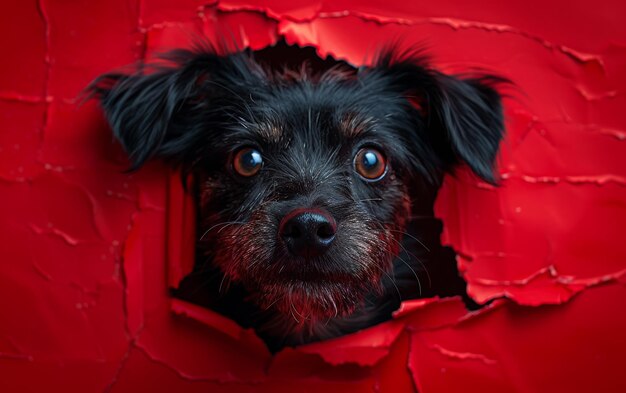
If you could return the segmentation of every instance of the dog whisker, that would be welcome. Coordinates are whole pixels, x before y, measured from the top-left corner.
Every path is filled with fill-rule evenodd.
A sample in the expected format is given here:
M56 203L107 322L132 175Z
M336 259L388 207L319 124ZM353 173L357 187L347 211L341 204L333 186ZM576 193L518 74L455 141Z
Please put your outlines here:
M365 199L357 200L357 202L365 202L378 201L382 201L385 199L381 198L368 198L370 199Z
M399 245L404 252L405 252L417 262L421 265L428 278L429 287L432 287L432 283L430 273L429 273L427 268L423 262L413 253L408 250L402 243L397 240L393 238L390 238L394 241ZM415 274L416 274L414 270L410 267L408 263L401 259L413 272ZM421 284L420 286L420 296L421 294ZM400 257L399 255L396 257ZM419 284L419 280L418 278L418 282ZM417 274L416 277L417 279Z
M416 280L418 285L419 294L421 297L422 293L422 286L417 274L414 269L410 266L410 264L406 262L403 258L398 255L396 258L400 259L401 263L402 262L410 269L414 276Z
M270 303L270 304L265 307L264 306L264 310L268 310L275 304L280 300L284 299L284 297L275 297L277 298Z
M291 314L293 318L297 324L300 324L300 322L296 316L297 313L295 309L295 306L292 300L291 296L291 292L289 292L288 296L289 300L288 298L290 304Z
M238 221L230 221L226 222L223 222L216 224L212 226L203 233L198 240L200 241L203 240L206 235L211 231L217 228L222 227L218 232L219 233L226 227L239 224L241 225L246 224L246 222Z
M399 233L403 235L405 235L417 241L426 251L430 252L431 250L421 241L414 236L404 231L395 230L393 229L389 229L390 231Z
M222 294L222 287L224 282L227 278L227 276L228 275L224 274L221 281L220 282L218 290L218 293Z
M395 281L395 279L390 276L386 271L381 268L377 266L375 267L382 272L391 282L395 288L398 295L399 300L402 301L402 296L400 291Z
M335 301L332 296L329 296L328 298L332 305L335 311L334 314L335 319L338 316L339 312Z
M411 257L412 256L423 268L427 276L429 284L429 287L431 287L432 283L430 275L425 265L411 252L407 250L405 246L400 242L390 235L389 239L393 241L405 252ZM415 277L417 282L420 296L422 295L422 286L418 276L414 269L410 265L410 264L403 259L399 254L397 255L392 254L391 257L396 257L408 267L411 271ZM385 226L379 221L374 221L383 231L386 230ZM402 232L391 229L388 229L392 232Z

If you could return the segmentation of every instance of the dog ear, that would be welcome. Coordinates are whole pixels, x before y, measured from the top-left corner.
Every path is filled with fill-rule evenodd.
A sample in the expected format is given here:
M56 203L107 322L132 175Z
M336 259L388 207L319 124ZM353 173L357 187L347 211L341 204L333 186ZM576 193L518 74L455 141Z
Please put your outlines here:
M238 97L236 91L260 74L252 70L246 56L242 53L226 56L218 56L210 50L177 50L161 56L162 63L141 64L136 72L129 74L115 72L102 75L87 88L91 96L97 97L115 136L119 140L132 162L131 170L135 170L152 157L158 157L184 164L198 156L192 153L192 149L198 149L211 131L204 129L207 118L220 112L220 103L233 101L233 96Z
M419 135L420 142L430 145L442 170L450 172L460 163L465 163L478 177L494 185L496 181L493 170L500 143L504 134L504 122L500 95L494 87L510 81L496 76L486 75L470 78L460 78L443 74L430 68L426 57L417 51L396 54L392 49L381 53L375 70L390 78L392 87L406 96L415 105L420 106L416 113L421 119L426 135Z
M463 162L479 177L489 183L495 184L496 180L493 169L501 141L504 134L504 124L501 101L501 97L494 87L498 83L505 82L500 78L491 76L463 79L436 73L433 77L434 82L427 94L429 98L427 106L427 127L445 138L435 138L438 142L437 150L446 163L453 165Z

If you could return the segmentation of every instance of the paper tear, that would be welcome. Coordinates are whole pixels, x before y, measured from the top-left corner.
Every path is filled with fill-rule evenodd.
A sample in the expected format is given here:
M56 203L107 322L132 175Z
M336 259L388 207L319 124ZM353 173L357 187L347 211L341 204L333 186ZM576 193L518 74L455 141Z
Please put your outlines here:
M466 352L458 352L446 349L441 346L437 344L433 344L428 347L437 351L443 355L454 359L463 360L477 360L482 362L488 365L492 365L498 363L496 361L485 356L485 355Z
M600 128L599 131L601 134L610 136L620 141L625 141L626 139L626 132L619 130L607 128Z
M217 378L203 377L195 375L191 375L186 373L169 363L167 359L160 358L150 352L147 348L138 343L137 342L133 348L141 352L152 362L159 365L163 366L169 370L173 372L179 377L184 380L196 382L206 381L207 382L217 382L222 383L233 382L237 382L239 379L232 375L226 375L222 378Z
M123 245L123 252L121 260L121 280L124 292L124 306L123 310L126 323L125 326L128 337L136 339L144 327L143 309L143 280L141 276L143 267L144 268L141 238L141 230L139 212L132 215L131 227ZM133 283L133 287L129 287L129 281Z
M602 59L599 55L584 53L573 49L566 46L550 42L542 38L508 25L492 24L482 22L468 21L449 18L430 18L429 21L433 23L446 25L454 29L480 29L500 33L508 33L522 36L538 43L548 49L561 52L577 62L584 63L594 62L604 68L604 63Z
M580 185L589 184L599 186L609 183L614 183L622 186L626 185L626 177L618 175L612 174L588 176L539 176L521 175L509 173L501 173L501 179L504 180L515 178L519 178L526 182L534 184L540 183L555 184L563 182Z
M49 234L57 236L63 240L66 243L71 246L75 246L85 242L84 240L80 240L50 225L48 228L41 228L36 225L32 224L31 223L30 227L33 231L35 233L39 235L44 234Z
M620 92L613 90L602 92L591 92L585 87L577 84L576 88L583 98L588 101L598 101L608 99L612 99L618 96Z
M434 303L438 303L441 299L434 297L435 298L420 299L410 300L406 300L402 302L399 309L393 312L393 317L398 318L405 315L413 313L414 311L422 308L426 306Z
M299 347L298 351L305 353L313 353L317 354L328 363L334 365L339 365L349 363L353 363L363 367L368 366L372 366L388 355L390 349L399 337L404 329L404 323L389 323L377 326L346 336L331 340L314 343Z
M533 281L543 278L550 278L556 283L567 285L573 285L577 286L581 285L586 286L592 286L611 281L617 280L625 274L626 274L626 269L600 276L581 279L573 276L567 276L559 275L556 268L552 265L543 268L528 277L522 279L512 280L503 280L499 281L481 278L472 279L470 280L472 284L478 284L486 286L501 286L505 287L518 286L524 286L529 284Z
M53 101L53 97L47 96L42 97L40 96L30 96L16 93L12 92L0 92L0 100L4 101L13 102L29 103L33 104L50 103Z
M136 346L137 341L141 333L142 328L136 332L136 335L129 340L128 347L124 354L122 356L110 382L104 388L103 392L108 393L112 391L116 384L120 376L124 370L127 365L128 361L133 350Z
M50 75L52 64L51 65L50 48L50 23L49 18L43 3L45 0L37 0L37 9L44 25L45 33L45 49L44 62L45 66L44 83L44 92L43 97L45 97L44 102L46 105L42 124L41 137L43 143L43 135L48 126L50 105L52 101L49 91L50 91Z
M34 360L33 356L22 354L18 354L6 353L0 352L0 359L11 360L24 361L33 362Z
M33 262L32 267L33 265L33 269L45 280L48 281L52 281L52 276L48 273L40 266L37 263Z
M210 5L216 5L217 9L224 12L234 12L249 11L261 13L267 17L276 21L287 20L295 22L308 22L320 17L320 12L323 6L321 2L302 6L296 8L292 8L288 13L280 13L273 11L270 7L257 5L244 4L230 5L225 2L216 1Z
M531 40L550 50L559 52L578 63L596 63L604 70L604 62L600 55L585 53L560 44L553 43L540 37L511 26L500 24L472 21L453 18L434 17L428 18L408 18L392 17L357 11L347 10L328 12L320 12L321 7L309 10L303 14L276 14L266 7L238 5L230 7L218 1L217 8L223 11L254 11L262 13L268 17L277 21L287 20L294 23L305 24L318 19L338 19L353 16L366 21L375 22L379 24L395 24L409 26L421 24L431 24L447 26L455 30L470 29L476 29L503 34L514 34Z
M240 340L242 336L247 333L237 323L210 310L206 310L201 307L192 304L178 299L172 299L171 308L174 314L187 317L201 322L207 326L220 332L236 340ZM255 335L250 330L248 334Z
M549 269L528 279L512 281L507 281L500 283L489 280L469 280L468 285L468 291L475 300L481 303L504 296L518 304L528 306L538 306L546 304L562 304L571 300L574 296L591 287L619 281L626 274L626 270L600 276L583 279L578 279L571 276L559 276Z

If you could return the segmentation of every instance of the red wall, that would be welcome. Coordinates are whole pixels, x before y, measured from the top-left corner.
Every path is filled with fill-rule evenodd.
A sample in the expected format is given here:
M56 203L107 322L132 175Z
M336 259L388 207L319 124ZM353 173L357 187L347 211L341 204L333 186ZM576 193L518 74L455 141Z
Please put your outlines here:
M626 3L618 1L450 1L444 2L334 0L323 3L276 0L269 6L254 5L252 1L132 0L85 1L13 0L0 4L0 293L0 392L184 391L332 391L509 392L626 392L624 377L626 276L626 25ZM517 86L506 101L507 133L500 160L501 188L492 188L463 172L447 180L436 207L446 226L444 240L460 252L459 265L469 282L469 293L479 301L505 297L489 307L468 316L459 300L406 302L395 320L351 336L270 355L253 333L239 328L230 320L168 297L168 289L189 266L171 234L180 232L182 194L164 166L156 162L133 174L121 173L127 163L93 101L77 107L79 92L97 75L164 49L188 44L196 33L212 37L230 33L243 45L261 48L283 36L291 43L317 46L321 55L331 54L360 65L378 45L401 37L406 44L426 43L438 68L451 73L478 66L512 79Z

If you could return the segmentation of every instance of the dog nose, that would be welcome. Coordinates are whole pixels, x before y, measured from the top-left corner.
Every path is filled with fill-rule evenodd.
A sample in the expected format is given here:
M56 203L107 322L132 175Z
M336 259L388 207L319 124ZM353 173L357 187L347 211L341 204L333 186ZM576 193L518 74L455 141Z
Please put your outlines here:
M336 223L332 216L325 212L318 210L294 210L282 219L279 229L279 233L290 252L295 255L307 258L318 256L324 253L332 243L335 237L336 229Z

